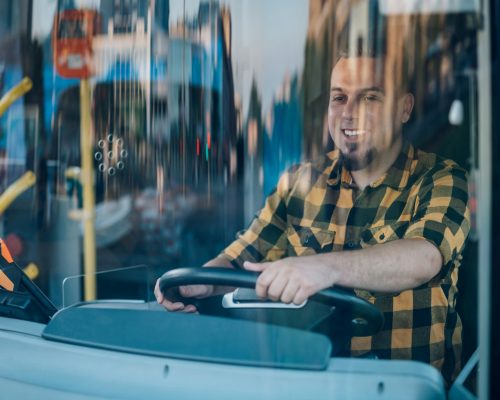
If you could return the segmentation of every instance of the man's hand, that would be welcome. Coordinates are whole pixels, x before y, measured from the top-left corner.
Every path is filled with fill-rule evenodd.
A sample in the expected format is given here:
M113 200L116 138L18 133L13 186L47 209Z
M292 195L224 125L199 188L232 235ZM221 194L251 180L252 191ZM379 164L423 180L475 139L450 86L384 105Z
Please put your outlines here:
M158 303L162 305L169 311L180 311L190 313L198 312L195 306L190 304L186 305L184 303L177 301L173 301L164 296L160 289L159 284L159 278L155 285L154 293ZM178 288L180 295L184 297L195 298L199 299L211 296L215 288L211 285L189 285L187 286L182 286Z
M191 298L202 299L208 297L225 293L235 289L227 287L208 285L188 285L179 287L178 291L181 296ZM159 287L159 279L158 279L155 286L154 293L158 303L164 306L168 311L197 312L195 305L186 305L183 303L169 298L162 293ZM230 262L226 259L222 257L216 257L203 265L203 267L218 267L233 268Z
M305 257L289 257L274 262L254 263L246 261L243 266L246 270L261 272L258 278L256 286L256 292L259 297L268 298L274 301L280 301L284 303L293 303L297 305L301 304L308 298L318 292L333 285L336 281L334 271L327 265L320 262L316 259L304 256Z

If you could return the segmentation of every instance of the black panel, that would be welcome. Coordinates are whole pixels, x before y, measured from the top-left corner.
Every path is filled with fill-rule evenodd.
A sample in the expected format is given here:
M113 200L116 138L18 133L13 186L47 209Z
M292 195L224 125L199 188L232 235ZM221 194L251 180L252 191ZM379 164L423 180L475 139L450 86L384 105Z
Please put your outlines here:
M153 311L101 308L86 308L81 307L65 309L56 314L43 333L44 338L56 341L123 352L198 361L214 362L250 366L313 370L325 370L329 362L331 350L330 341L324 336L310 332L247 321L240 321L200 315L171 313L162 311Z
M0 286L0 316L42 323L47 323L57 310L50 300L44 294L24 273L15 262L9 263L0 255L0 269L14 284L13 290L8 290Z

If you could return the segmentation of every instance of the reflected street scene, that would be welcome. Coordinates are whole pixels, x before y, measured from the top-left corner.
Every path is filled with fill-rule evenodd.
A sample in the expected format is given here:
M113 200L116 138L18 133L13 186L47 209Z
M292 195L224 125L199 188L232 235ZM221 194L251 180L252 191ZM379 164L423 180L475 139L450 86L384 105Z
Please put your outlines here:
M465 368L479 347L479 306L483 295L479 265L491 266L491 224L498 219L487 202L497 194L491 175L495 163L488 154L494 146L490 107L499 101L483 71L494 71L495 54L484 53L485 18L498 23L498 6L494 1L286 0L21 0L0 2L0 228L1 247L48 300L48 311L106 299L137 299L150 307L211 315L196 301L226 292L237 284L230 280L180 282L177 286L200 285L207 290L189 296L181 290L173 291L161 277L180 268L220 267L255 272L254 285L231 295L231 305L254 301L299 308L323 290L342 290L369 305L379 324L352 316L336 326L329 318L359 309L352 303L345 309L326 302L328 318L313 313L307 330L325 336L334 344L327 357L422 361L433 368L443 392L447 394L463 368L470 373L463 386L476 397L482 388L476 367ZM295 329L301 319L280 314L270 325ZM1 268L0 287L13 280ZM328 264L331 274L312 274ZM380 379L378 395L388 389ZM258 316L258 323L268 324L267 317ZM496 35L487 46L498 47ZM221 317L234 318L226 309Z

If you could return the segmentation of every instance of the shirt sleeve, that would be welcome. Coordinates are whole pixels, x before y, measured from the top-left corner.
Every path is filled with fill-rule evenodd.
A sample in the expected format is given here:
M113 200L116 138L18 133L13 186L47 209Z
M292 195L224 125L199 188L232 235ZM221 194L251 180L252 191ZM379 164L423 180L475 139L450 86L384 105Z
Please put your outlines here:
M415 214L405 234L404 238L419 238L424 239L435 245L442 254L443 262L439 278L444 278L449 272L454 264L459 261L470 229L470 215L468 205L468 195L467 172L450 161L445 161L440 168L435 168L425 176L418 194Z
M244 261L258 262L275 260L283 257L286 251L287 245L287 237L286 233L287 223L287 217L286 202L290 188L290 182L294 175L291 169L281 176L277 186L267 198L264 206L257 214L252 221L247 229L241 234L239 234L236 240L223 250L219 256L225 258L230 261L233 266L237 268L242 268Z

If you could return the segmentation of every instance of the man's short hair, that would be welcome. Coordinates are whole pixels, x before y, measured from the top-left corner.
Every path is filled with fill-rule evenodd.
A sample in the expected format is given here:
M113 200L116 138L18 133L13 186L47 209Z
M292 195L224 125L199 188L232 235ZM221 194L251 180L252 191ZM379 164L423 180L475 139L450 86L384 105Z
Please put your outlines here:
M409 63L409 59L406 48L390 49L394 51L389 52L387 47L388 43L385 23L381 22L376 28L369 29L369 33L366 40L359 39L354 43L350 43L346 34L340 35L338 38L339 45L335 54L333 66L342 58L364 57L381 59L380 67L387 67L385 61L389 54L395 61L391 64L393 71L380 71L380 73L387 73L393 76L400 77L398 88L401 93L412 92L413 86L413 80L410 72Z

